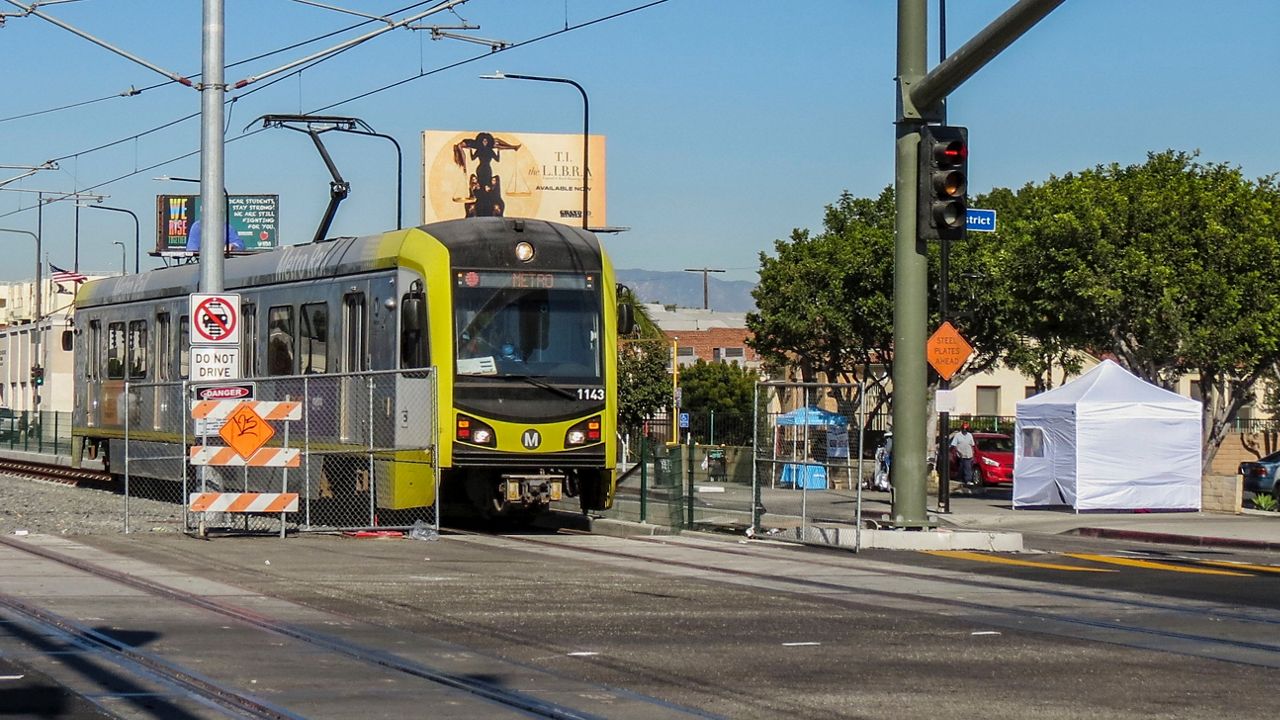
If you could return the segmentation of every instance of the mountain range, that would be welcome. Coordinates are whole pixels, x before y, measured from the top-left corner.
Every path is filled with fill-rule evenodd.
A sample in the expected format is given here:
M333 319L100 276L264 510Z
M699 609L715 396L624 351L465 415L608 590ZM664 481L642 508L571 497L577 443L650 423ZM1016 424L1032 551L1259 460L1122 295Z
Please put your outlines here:
M703 308L703 273L687 271L654 271L638 269L617 269L615 273L618 281L631 289L641 301L690 308ZM714 311L746 313L755 310L755 304L750 292L756 285L748 281L727 281L717 279L714 274L709 274L707 285L708 308Z

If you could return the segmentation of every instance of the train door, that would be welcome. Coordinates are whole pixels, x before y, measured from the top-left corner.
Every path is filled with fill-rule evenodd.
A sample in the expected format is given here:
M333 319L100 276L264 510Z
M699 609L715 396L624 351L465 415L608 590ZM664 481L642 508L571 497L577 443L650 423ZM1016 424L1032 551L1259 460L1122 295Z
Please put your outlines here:
M181 405L180 393L175 393L169 384L172 380L171 376L174 357L173 350L173 330L170 312L162 311L157 313L155 325L155 380L157 384L154 389L153 407L153 430L179 427L178 419L170 415L179 409L171 404Z
M102 360L103 342L101 320L93 319L88 323L85 359L82 405L85 409L86 427L98 427L101 423L101 402Z
M356 418L364 414L358 412L357 399L365 397L366 393L361 391L362 379L348 375L354 373L362 373L369 370L368 329L368 307L367 294L362 291L353 291L344 295L342 299L340 330L341 334L337 371L343 373L339 433L344 442L350 442L362 426Z
M258 322L256 314L256 303L242 303L241 308L241 319L242 327L241 346L242 360L241 377L252 378L258 377L260 363L258 355Z

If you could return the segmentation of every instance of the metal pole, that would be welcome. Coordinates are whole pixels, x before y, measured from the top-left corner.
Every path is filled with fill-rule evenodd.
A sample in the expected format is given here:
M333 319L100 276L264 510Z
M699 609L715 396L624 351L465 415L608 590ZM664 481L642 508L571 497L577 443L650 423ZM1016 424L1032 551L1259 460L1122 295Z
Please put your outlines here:
M685 472L687 492L686 496L687 518L686 528L692 530L694 526L694 493L695 489L694 478L694 458L695 452L694 445L691 441L687 443L687 456Z
M135 234L134 250L135 262L134 274L140 273L140 224L137 216L133 211L123 208L99 205L89 205L88 208L124 213L130 215L134 224ZM78 235L76 252L77 264L74 269L78 272ZM79 206L76 207L78 212Z
M201 91L201 229L200 255L201 273L200 290L206 293L221 292L224 288L223 260L226 241L226 210L222 193L225 186L223 129L225 85L224 78L224 60L225 36L223 0L203 0L203 41Z
M121 276L125 275L127 267L126 262L126 251L125 244L120 241L114 241L113 244L119 246L121 249Z
M949 427L949 412L939 412L939 421L937 458L935 464L938 474L938 512L950 513L950 485L949 448L947 438ZM949 267L950 239L942 238L940 248L939 309L942 322L947 322L949 314ZM941 377L938 390L949 390L949 380Z
M896 122L896 195L894 293L893 427L895 434L895 456L891 468L891 481L894 489L892 515L894 525L921 529L929 524L926 509L926 394L927 258L925 244L917 239L916 210L918 183L917 163L921 120L899 117ZM927 0L898 0L898 19L897 73L899 82L909 85L925 75L927 48Z
M759 396L760 384L756 383L753 388L752 459L751 467L752 479L752 508L751 512L752 518L751 528L754 530L759 528L760 521L761 491L758 475L759 455L758 449L759 433Z
M582 194L582 226L584 230L589 229L588 219L589 207L588 201L589 159L589 100L584 88L578 83L570 79L564 78L498 72L491 75L482 75L482 79L515 79L561 83L571 85L577 89L581 95L583 102L583 158L582 179L583 183Z
M641 466L640 469L640 476L639 521L642 523L646 522L647 516L648 461L647 454L649 450L646 434L642 433L640 439L639 458Z
M74 242L73 265L73 271L78 272L79 268L80 227L80 205L76 202L74 213Z

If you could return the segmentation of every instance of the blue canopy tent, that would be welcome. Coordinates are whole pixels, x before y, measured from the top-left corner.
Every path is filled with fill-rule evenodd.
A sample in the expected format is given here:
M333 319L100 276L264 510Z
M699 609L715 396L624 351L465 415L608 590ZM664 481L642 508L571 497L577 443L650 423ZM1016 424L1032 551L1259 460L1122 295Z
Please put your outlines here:
M781 415L777 418L775 424L781 426L848 426L848 419L841 415L823 410L815 406L806 406Z
M810 405L779 415L775 420L775 433L781 435L775 438L774 448L776 468L778 450L787 440L785 436L787 428L791 428L791 458L782 464L780 481L783 486L826 489L827 485L826 469L823 465L815 463L809 450L810 445L809 428L823 428L828 431L839 428L847 428L850 420L844 416ZM848 467L847 436L846 432L844 460ZM823 433L821 437L825 441L829 433Z

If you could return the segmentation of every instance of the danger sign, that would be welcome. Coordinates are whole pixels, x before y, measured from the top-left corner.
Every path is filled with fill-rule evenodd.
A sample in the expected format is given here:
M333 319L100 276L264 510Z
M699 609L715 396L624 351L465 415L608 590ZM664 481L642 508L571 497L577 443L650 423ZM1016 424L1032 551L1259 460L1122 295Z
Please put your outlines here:
M191 344L196 345L238 345L240 340L239 305L239 294L201 294L190 294L190 306Z

